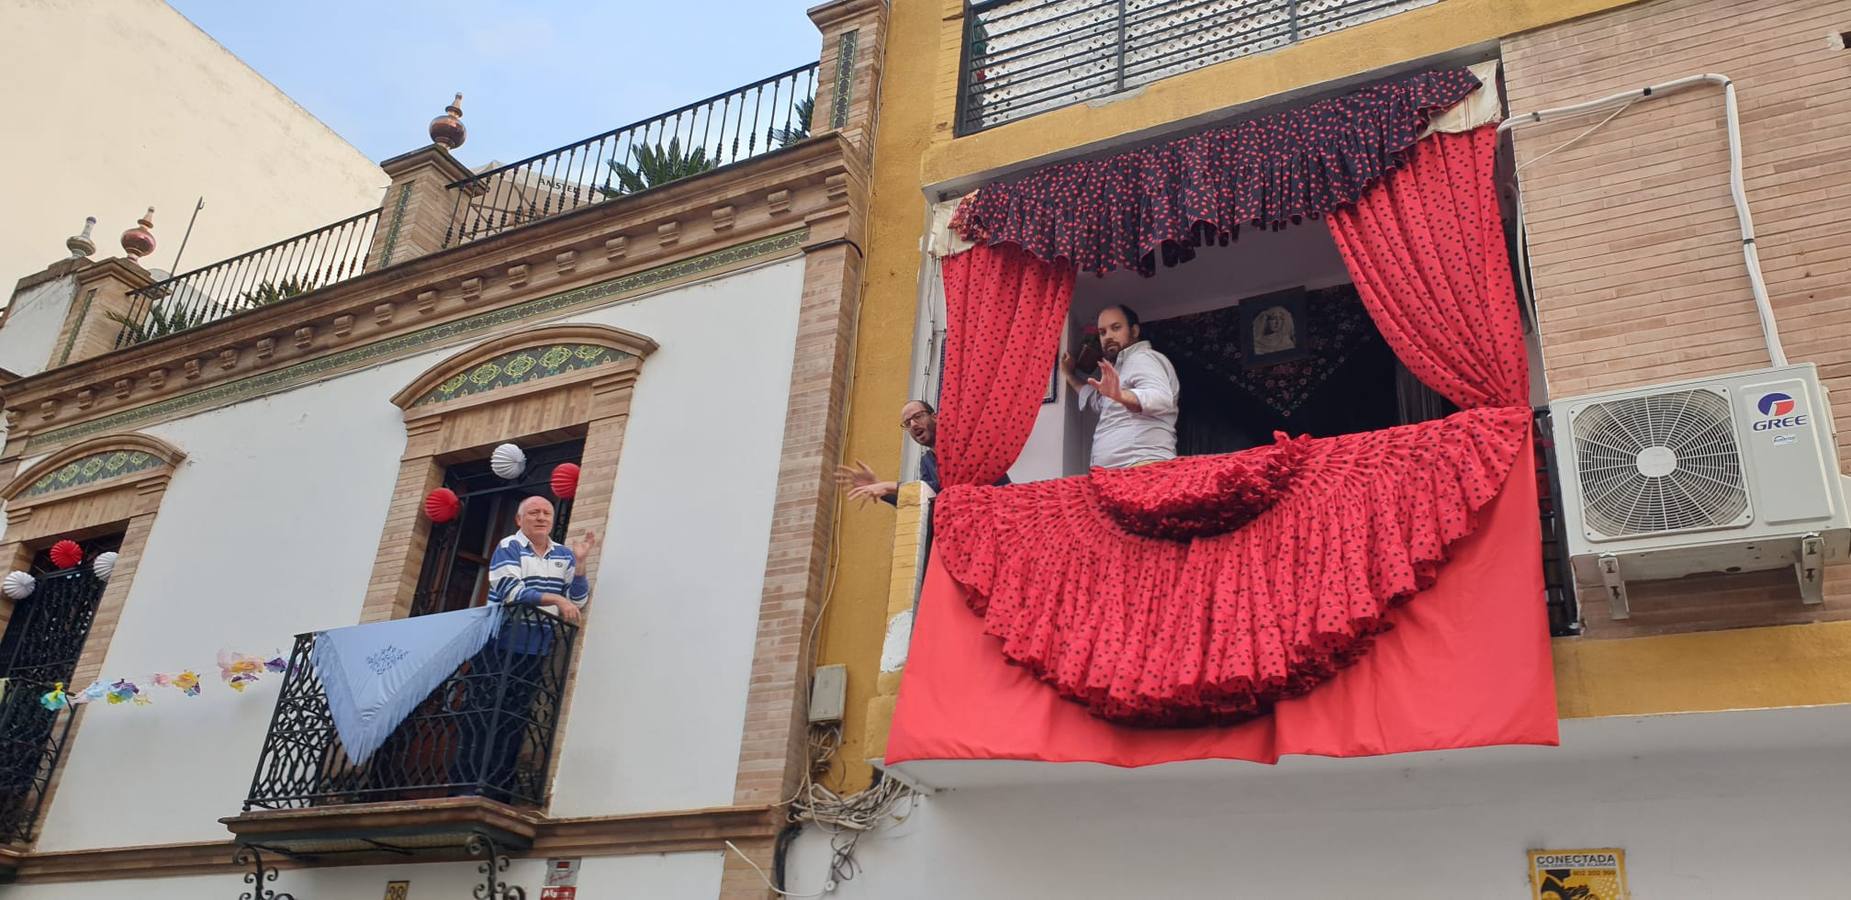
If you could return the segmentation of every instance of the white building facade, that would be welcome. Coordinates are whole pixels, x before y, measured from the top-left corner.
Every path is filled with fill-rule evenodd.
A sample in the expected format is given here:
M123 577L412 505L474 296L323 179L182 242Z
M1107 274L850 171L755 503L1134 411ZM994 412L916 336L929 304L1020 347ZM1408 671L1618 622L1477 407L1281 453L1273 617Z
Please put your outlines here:
M538 167L471 175L448 153L459 137L434 126L434 144L382 164L393 183L372 193L373 217L336 276L325 266L245 278L240 257L177 279L153 277L133 236L121 258L64 260L28 278L0 335L0 349L41 361L6 386L5 524L0 553L35 586L6 602L9 756L5 891L28 899L107 892L145 898L239 895L248 875L294 897L460 896L495 885L583 898L764 896L786 822L780 804L804 768L802 718L833 498L830 486L856 314L867 141L882 19L879 3L839 3L816 9L822 60L730 94L699 115L756 103L755 117L783 131L692 176L620 195L596 190L602 170L576 176L540 210L496 194ZM535 698L499 720L516 678L473 658L439 687L365 766L351 766L333 734L306 649L323 629L473 607L485 599L487 547L512 531L513 504L530 495L556 502L561 541L596 531L603 547L580 565L593 587L581 628L551 620L544 667L522 674ZM466 768L483 721L515 721L506 778ZM58 704L46 694L133 681L151 702ZM223 650L280 661L234 689L216 666ZM490 454L509 444L526 452L522 474L491 468ZM303 256L355 233L338 222L304 245ZM203 680L197 697L156 683L188 670ZM558 150L550 162L583 156L588 142ZM567 885L549 866L571 860Z

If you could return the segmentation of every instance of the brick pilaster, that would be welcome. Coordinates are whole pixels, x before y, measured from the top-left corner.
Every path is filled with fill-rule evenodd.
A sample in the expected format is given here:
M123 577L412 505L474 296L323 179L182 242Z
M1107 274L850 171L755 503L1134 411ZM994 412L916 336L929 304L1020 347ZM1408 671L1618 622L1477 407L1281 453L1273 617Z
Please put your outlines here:
M381 216L368 253L367 270L372 271L443 249L451 235L452 217L458 209L456 192L450 190L449 185L472 174L443 147L434 144L382 162L381 167L392 179L385 192L381 207Z

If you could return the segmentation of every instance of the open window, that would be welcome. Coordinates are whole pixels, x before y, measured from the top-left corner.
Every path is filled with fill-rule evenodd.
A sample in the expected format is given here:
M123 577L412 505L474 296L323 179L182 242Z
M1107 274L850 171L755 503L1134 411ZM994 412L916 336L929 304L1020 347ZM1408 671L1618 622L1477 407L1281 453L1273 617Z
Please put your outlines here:
M1323 436L1362 432L1444 417L1457 409L1405 370L1371 320L1326 229L1317 225L1272 231L1248 231L1227 247L1201 247L1193 259L1146 276L1122 271L1099 278L1083 275L1077 284L1064 339L1077 357L1100 310L1122 303L1139 314L1141 336L1173 363L1181 386L1177 423L1178 455L1226 453L1272 443L1275 431ZM1058 380L1030 438L1010 477L1020 481L1084 473L1088 464L1094 417L1076 408L1071 392Z
M528 465L519 479L503 479L491 470L487 456L451 464L444 469L443 486L456 494L462 506L455 520L432 526L417 591L409 614L415 616L463 609L484 604L490 586L488 578L489 563L497 543L517 530L515 520L518 505L529 496L551 497L549 479L554 467L565 463L580 464L584 443L581 438L527 450ZM552 540L564 544L571 519L572 500L554 500L556 512Z
M38 700L56 684L70 687L107 584L86 564L66 568L52 563L49 552L53 539L38 541L27 572L38 582L32 594L17 603L0 638L0 765L0 841L27 842L75 718L67 712L45 708ZM86 561L94 560L98 554L120 550L123 531L116 527L79 541Z

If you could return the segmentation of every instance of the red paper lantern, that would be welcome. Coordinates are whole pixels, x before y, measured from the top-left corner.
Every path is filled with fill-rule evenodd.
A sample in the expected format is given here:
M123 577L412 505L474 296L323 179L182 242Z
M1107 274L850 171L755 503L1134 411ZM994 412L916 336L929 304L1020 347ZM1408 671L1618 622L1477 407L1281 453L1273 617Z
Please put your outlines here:
M580 474L580 466L569 462L560 464L554 468L550 476L551 491L561 500L570 500L575 496Z
M439 488L429 493L423 503L424 514L433 522L441 524L454 520L460 512L461 502L457 495L449 488Z
M50 549L49 554L52 564L61 569L74 568L83 561L83 549L75 542L68 539L57 541Z

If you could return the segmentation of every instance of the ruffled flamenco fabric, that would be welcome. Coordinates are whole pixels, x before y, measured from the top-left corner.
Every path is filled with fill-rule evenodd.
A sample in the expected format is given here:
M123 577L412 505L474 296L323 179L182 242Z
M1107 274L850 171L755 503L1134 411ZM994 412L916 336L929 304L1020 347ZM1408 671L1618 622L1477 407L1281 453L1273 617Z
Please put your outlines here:
M1103 274L1117 269L1153 273L1159 260L1169 265L1192 258L1194 246L1228 242L1242 226L1277 227L1319 217L1359 199L1367 188L1401 166L1433 115L1455 105L1481 85L1470 70L1462 68L1424 72L1304 106L1107 157L1046 166L1014 180L984 186L961 204L950 227L978 244L1018 244L1043 261L1067 260L1081 271Z
M966 603L967 594L935 556L927 570L885 756L887 764L964 760L1088 762L1130 767L1222 758L1271 764L1288 755L1348 757L1505 744L1555 744L1557 721L1543 581L1536 558L1541 537L1534 478L1511 477L1498 497L1479 511L1478 531L1452 545L1431 586L1392 612L1394 628L1378 636L1367 654L1311 692L1277 701L1272 713L1232 726L1133 728L1093 715L1087 707L1062 697L1027 669L1009 662ZM933 772L916 773L930 783Z
M961 486L948 489L938 508L934 550L949 576L967 589L970 608L982 617L984 632L1000 641L1002 656L1102 718L1130 724L1171 726L1237 722L1267 712L1281 699L1305 694L1360 657L1390 624L1389 611L1433 584L1448 548L1477 530L1481 511L1498 495L1528 439L1529 415L1522 407L1464 411L1444 420L1307 442L1290 487L1248 524L1224 533L1184 540L1133 534L1092 475L1001 488ZM1142 507L1196 508L1189 469L1213 470L1248 455L1278 454L1276 447L1240 454L1179 459L1149 482ZM1266 480L1255 477L1249 505L1264 499Z
M1308 442L1282 486L1249 482L1236 516L1253 515L1232 531L1149 537L1126 529L1199 504L1200 465L1227 470L1226 459L1180 460L1170 489L1155 480L1108 505L1094 476L998 489L951 484L936 504L936 539L888 751L888 760L970 757L1095 760L1130 766L1179 758L1169 751L1270 760L1285 752L1349 755L1502 743L1553 743L1555 723L1533 478L1509 476L1532 453L1523 343L1490 173L1497 144L1493 127L1423 139L1404 165L1328 221L1367 309L1390 345L1415 374L1465 409L1447 420ZM1187 726L1252 719L1270 710L1275 714L1231 729L1111 730L1117 724ZM1040 741L1009 719L1038 715L1053 731ZM996 336L952 331L950 343L995 341ZM1198 524L1229 509L1195 509L1181 519ZM1130 740L1125 734L1198 734L1197 738ZM1109 731L1073 724L1074 713Z

